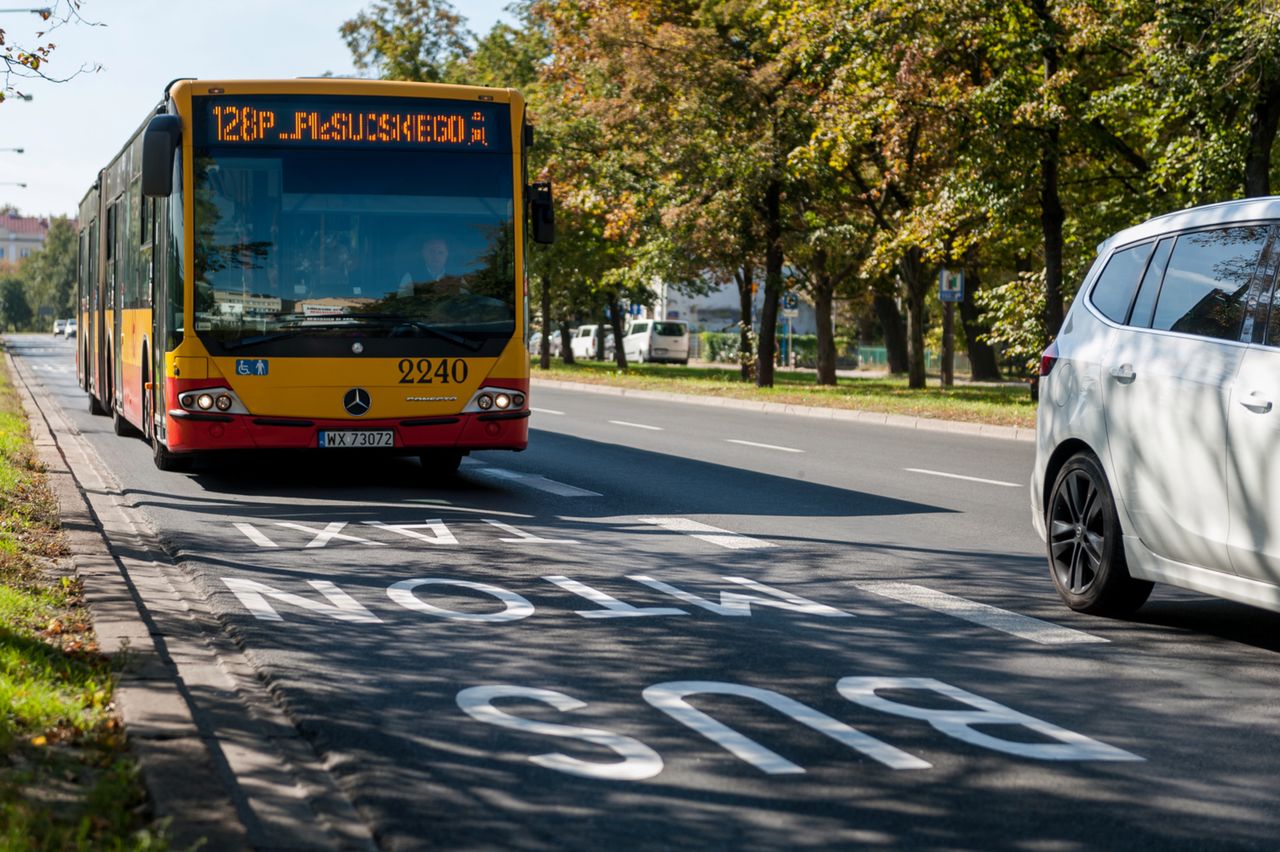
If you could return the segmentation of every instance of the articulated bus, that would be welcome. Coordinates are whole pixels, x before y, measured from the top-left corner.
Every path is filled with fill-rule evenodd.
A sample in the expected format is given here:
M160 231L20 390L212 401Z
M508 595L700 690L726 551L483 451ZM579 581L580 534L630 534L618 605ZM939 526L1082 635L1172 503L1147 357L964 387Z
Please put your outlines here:
M159 469L182 470L199 454L222 450L375 448L420 456L426 469L449 473L472 449L524 450L529 433L525 238L550 243L553 227L550 186L526 183L525 152L533 137L519 94L512 90L378 81L321 79L284 81L174 81L157 107L85 195L80 207L77 374L94 413L111 416L116 433L149 439Z

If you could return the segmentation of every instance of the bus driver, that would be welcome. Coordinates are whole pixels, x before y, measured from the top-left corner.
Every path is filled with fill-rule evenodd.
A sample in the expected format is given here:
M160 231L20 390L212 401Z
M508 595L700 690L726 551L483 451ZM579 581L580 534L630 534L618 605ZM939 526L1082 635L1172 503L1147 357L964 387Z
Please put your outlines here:
M438 237L431 237L423 241L421 248L422 265L418 271L405 273L399 283L399 295L409 296L425 291L439 293L451 293L465 292L457 276L449 276L446 271L449 253L448 243L443 239ZM433 285L425 288L421 285Z

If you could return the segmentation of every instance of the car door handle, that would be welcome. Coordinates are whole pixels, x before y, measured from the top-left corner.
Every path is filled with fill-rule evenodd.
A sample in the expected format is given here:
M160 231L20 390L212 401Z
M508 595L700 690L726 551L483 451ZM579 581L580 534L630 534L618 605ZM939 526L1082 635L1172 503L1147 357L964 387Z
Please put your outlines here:
M1133 381L1136 377L1136 372L1131 364L1127 363L1111 368L1109 372L1111 376L1121 383L1128 383Z
M1250 410L1256 413L1262 414L1269 413L1273 406L1272 401L1263 397L1258 391L1254 391L1239 400L1241 405Z

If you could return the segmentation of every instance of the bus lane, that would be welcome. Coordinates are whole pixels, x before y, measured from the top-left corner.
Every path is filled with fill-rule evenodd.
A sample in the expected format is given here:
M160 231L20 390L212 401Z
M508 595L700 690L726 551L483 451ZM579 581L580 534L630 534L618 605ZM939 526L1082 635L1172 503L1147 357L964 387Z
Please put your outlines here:
M743 471L727 471L705 491L662 499L643 480L627 493L600 479L567 475L569 459L536 446L516 460L498 455L466 463L455 483L427 489L411 483L412 462L259 465L236 462L178 477L153 473L142 442L122 442L68 404L66 411L114 472L132 505L157 531L211 608L387 848L490 846L521 848L731 848L881 844L972 847L998 837L1003 844L1111 845L1119 834L1142 846L1193 838L1228 848L1272 837L1276 814L1231 778L1263 778L1277 765L1273 748L1261 744L1244 754L1233 740L1261 720L1212 695L1263 700L1272 682L1245 683L1199 660L1147 659L1106 623L1005 609L947 593L944 578L984 569L1015 587L1027 562L936 546L900 553L850 546L830 529L859 517L913 518L936 508ZM679 481L680 463L656 457L656 482ZM788 508L784 525L751 497L768 493ZM1180 725L1197 731L1193 739L1157 735ZM568 443L572 456L599 451L593 443Z

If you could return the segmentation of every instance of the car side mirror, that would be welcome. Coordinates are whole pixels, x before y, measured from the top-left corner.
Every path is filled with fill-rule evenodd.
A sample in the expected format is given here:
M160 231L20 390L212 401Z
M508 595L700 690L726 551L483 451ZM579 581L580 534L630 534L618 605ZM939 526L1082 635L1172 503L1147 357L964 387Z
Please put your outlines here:
M164 114L154 116L148 124L143 136L141 189L144 196L154 198L171 196L173 189L173 159L181 139L181 120L177 115Z
M552 199L552 188L550 182L538 182L529 185L529 200L530 220L532 228L532 235L535 242L541 244L552 244L554 240L554 215Z

